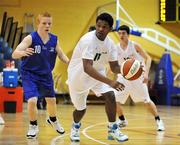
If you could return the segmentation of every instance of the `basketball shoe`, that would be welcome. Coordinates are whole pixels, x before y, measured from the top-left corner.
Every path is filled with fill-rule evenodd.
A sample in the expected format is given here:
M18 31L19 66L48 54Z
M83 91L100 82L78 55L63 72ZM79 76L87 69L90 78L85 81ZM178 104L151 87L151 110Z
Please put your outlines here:
M64 128L62 127L58 120L57 120L54 122L51 121L49 117L46 121L47 123L53 126L56 131L60 134L64 134L65 132Z
M36 138L39 131L38 126L37 125L33 125L29 124L29 129L27 135L26 135L28 139L32 139Z
M74 142L79 142L80 140L80 130L81 124L79 123L75 123L77 124L73 123L72 126L70 136L71 141Z
M164 124L162 120L156 120L157 126L157 131L164 131L165 129Z
M116 123L114 124L110 127L109 125L108 128L108 140L114 140L114 139L118 141L119 142L123 142L128 140L128 136L123 134L121 131L120 132Z
M126 120L122 120L118 119L117 124L119 128L126 127L128 125L128 121L125 119Z

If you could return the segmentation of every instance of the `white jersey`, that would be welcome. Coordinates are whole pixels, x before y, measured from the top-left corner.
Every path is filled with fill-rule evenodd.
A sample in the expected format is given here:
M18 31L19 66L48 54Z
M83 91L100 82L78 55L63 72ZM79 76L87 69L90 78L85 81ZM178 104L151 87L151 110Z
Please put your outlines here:
M97 83L97 80L94 79L84 72L83 64L82 59L88 59L93 60L93 68L94 68L100 73L104 75L105 75L105 71L106 65L109 61L117 61L117 51L114 44L112 40L107 36L104 41L101 41L96 37L95 32L97 31L92 31L87 33L79 40L73 52L73 54L68 67L68 79L67 83L70 84L70 83L73 84L75 90L79 91L83 91L87 90L96 83Z
M141 57L139 53L137 53L137 52L134 45L135 43L132 41L128 41L128 44L126 49L124 49L120 47L120 43L117 44L116 47L117 45L118 56L118 60L119 64L123 63L126 59L133 58L139 60L141 62L143 62L143 58Z
M131 99L135 102L147 102L151 101L149 95L147 85L143 83L143 75L141 75L141 77L136 80L132 81L127 80L120 74L118 74L118 76L117 80L125 85L125 89L122 91L115 91L116 100L117 102L121 102L123 104L125 103L129 95L130 95ZM120 44L117 44L116 47L118 51L118 61L120 65L124 61L129 58L133 58L138 60L144 64L144 60L142 56L137 52L135 48L134 43L133 41L129 41L126 49L125 50L120 47Z

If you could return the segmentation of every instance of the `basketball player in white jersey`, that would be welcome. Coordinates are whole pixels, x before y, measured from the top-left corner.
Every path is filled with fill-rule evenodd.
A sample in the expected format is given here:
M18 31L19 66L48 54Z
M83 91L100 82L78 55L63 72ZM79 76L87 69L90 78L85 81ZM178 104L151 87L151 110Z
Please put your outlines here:
M120 41L117 45L119 64L120 64L124 61L129 58L133 58L139 60L144 66L144 72L142 76L136 80L132 81L127 80L120 74L118 74L118 76L117 80L125 85L125 89L123 91L115 92L116 99L117 105L117 113L119 117L118 123L120 127L126 126L127 125L127 121L124 116L122 111L121 104L124 104L129 96L130 96L135 103L138 102L144 102L149 110L155 118L157 125L157 131L161 131L165 130L163 123L158 114L157 109L155 105L151 100L148 91L147 82L148 84L148 76L151 64L151 58L138 44L134 42L129 40L129 36L130 30L128 26L124 25L123 25L119 27L118 32Z
M96 18L96 30L87 33L81 37L75 48L71 59L68 68L68 78L67 82L69 87L70 96L73 104L74 104L75 109L73 113L73 122L71 131L70 136L71 141L80 142L80 131L81 121L86 111L86 104L87 96L90 90L91 90L98 96L102 95L105 99L105 108L108 120L109 121L108 126L108 139L110 140L115 139L120 142L128 140L128 137L120 132L119 133L118 127L116 123L116 105L114 93L113 89L120 90L124 89L124 85L116 81L111 80L106 77L105 72L105 67L108 62L111 68L114 73L120 73L120 67L118 64L117 56L117 52L115 48L115 45L111 39L107 35L112 29L113 24L113 20L112 16L107 13L103 13Z

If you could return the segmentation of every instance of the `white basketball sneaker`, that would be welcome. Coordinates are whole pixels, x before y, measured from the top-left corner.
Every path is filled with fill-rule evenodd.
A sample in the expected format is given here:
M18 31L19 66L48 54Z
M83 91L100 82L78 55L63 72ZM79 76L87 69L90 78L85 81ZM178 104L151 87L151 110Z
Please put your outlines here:
M70 136L71 141L74 142L79 142L80 140L80 128L81 124L80 123L78 124L73 123L72 126Z
M5 123L4 119L0 116L0 125L4 125Z
M47 123L53 126L56 131L60 134L64 134L65 132L64 128L62 127L58 120L57 120L54 122L53 122L48 118L46 121Z
M157 126L157 131L164 131L165 129L164 124L162 120L156 120Z
M118 141L119 142L123 142L128 140L128 136L123 134L121 131L119 131L117 124L113 124L113 126L112 127L108 127L108 140L114 140L114 139Z
M33 139L37 137L39 130L37 125L31 125L30 123L29 128L27 135L26 135L28 139Z
M117 122L118 127L123 128L121 127L126 127L128 125L128 121L125 119L126 120L122 120L118 119Z

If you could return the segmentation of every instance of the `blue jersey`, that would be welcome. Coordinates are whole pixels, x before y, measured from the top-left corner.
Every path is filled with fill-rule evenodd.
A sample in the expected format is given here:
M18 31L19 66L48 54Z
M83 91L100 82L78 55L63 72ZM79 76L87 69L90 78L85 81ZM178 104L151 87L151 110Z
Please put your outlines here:
M37 74L46 74L51 73L52 69L53 70L55 63L57 54L56 50L57 40L57 36L53 35L54 34L49 33L49 40L45 45L42 40L38 34L37 32L33 32L30 34L32 38L32 43L30 47L33 48L34 48L34 54L28 57L23 57L22 60L21 69L26 71L30 71Z

